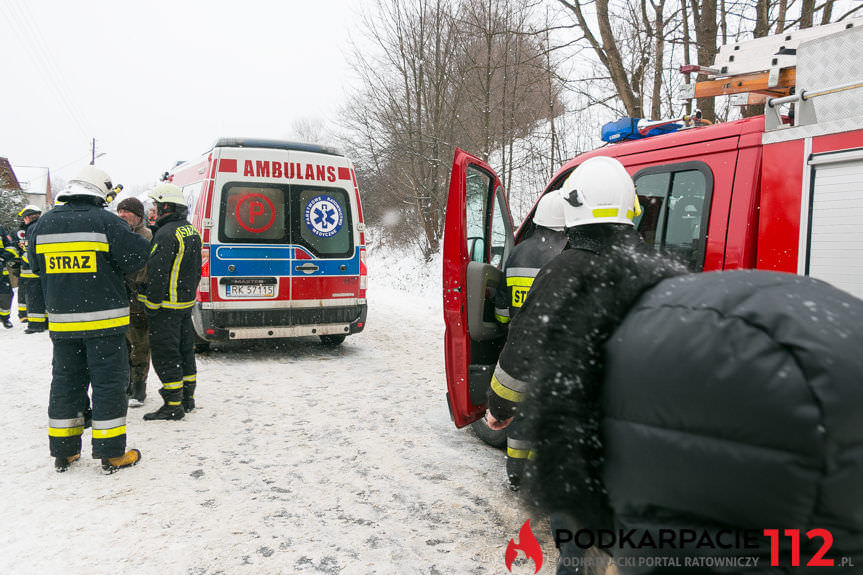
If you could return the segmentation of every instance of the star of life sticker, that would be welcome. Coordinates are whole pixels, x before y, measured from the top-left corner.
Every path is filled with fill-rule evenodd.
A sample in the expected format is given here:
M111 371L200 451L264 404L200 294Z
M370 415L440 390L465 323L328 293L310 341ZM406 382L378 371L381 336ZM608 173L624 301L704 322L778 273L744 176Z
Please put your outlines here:
M339 232L343 224L343 214L342 209L338 202L328 195L318 195L310 200L306 207L304 216L306 225L312 233L321 238L328 238L333 236Z

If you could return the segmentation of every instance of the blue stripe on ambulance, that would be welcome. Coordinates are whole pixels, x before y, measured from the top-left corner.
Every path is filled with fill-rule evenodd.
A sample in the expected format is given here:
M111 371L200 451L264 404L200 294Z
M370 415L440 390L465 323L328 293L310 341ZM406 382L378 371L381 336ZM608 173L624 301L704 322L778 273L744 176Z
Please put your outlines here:
M211 276L230 276L234 277L251 276L288 276L292 275L301 277L358 275L360 266L360 248L355 246L353 257L347 258L329 258L295 259L298 248L286 246L244 246L211 244L211 270ZM309 262L320 269L310 273L295 270L295 268ZM229 265L235 265L235 272L228 271ZM345 266L346 270L340 270L341 266Z

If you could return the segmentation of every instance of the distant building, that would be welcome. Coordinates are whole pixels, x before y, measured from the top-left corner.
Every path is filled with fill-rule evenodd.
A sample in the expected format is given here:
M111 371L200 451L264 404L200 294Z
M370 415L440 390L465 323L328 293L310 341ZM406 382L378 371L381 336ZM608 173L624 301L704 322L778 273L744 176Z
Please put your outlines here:
M20 186L13 169L7 158L0 157L0 189L5 190L19 190Z
M14 178L16 178L20 188L25 194L27 204L32 204L44 210L54 205L51 191L50 170L46 167L12 165Z

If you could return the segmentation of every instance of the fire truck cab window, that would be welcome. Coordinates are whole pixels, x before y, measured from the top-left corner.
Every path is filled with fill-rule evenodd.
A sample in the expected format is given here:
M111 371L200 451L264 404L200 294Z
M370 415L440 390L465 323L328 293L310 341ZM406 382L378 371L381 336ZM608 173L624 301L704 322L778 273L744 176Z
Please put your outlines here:
M708 211L712 186L712 175L707 166L699 162L689 162L682 164L647 168L635 174L634 179L643 213L633 221L646 242L655 248L677 258L694 271L700 271L703 267Z
M486 218L487 208L491 195L491 187L493 182L490 175L473 166L468 166L466 176L466 233L469 253L472 261L481 262L486 262L486 254L488 242L488 228Z

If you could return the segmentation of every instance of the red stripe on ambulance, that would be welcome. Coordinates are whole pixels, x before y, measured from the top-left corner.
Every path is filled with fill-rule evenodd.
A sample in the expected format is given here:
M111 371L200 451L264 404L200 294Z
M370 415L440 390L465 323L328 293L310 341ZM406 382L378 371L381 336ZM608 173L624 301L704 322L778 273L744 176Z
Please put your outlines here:
M221 159L219 162L219 172L226 172L237 173L237 159Z

